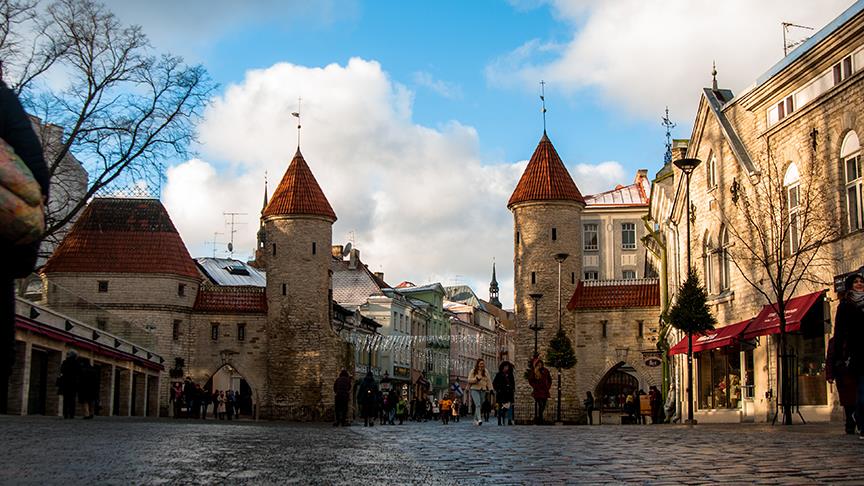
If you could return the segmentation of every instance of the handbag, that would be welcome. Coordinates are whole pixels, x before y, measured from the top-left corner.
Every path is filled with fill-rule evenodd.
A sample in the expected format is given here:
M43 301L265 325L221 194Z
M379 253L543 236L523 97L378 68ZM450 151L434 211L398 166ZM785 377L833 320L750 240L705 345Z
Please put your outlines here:
M14 149L0 137L0 240L17 245L23 245L38 241L42 236L45 230L45 216L41 188L29 168L14 151Z

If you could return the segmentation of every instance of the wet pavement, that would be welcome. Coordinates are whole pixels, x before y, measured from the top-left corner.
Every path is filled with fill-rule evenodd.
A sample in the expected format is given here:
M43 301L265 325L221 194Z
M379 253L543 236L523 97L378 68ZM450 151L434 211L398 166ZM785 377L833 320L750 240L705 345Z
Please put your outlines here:
M864 440L842 434L842 426L831 424L783 426L756 425L642 426L497 427L494 422L478 427L467 421L445 426L434 422L389 426L334 428L328 425L276 423L103 418L69 421L53 418L0 416L0 434L6 447L0 463L0 484L181 484L196 483L241 484L513 484L609 483L658 484L702 483L709 484L814 484L837 483L864 484Z

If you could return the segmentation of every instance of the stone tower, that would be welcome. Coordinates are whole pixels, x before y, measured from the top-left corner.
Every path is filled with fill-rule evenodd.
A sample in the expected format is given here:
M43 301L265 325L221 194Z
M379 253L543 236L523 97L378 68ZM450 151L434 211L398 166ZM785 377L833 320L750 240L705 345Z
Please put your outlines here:
M298 148L293 160L262 214L266 245L264 263L267 276L266 290L268 309L267 336L267 390L262 412L265 418L297 420L318 420L333 416L332 381L338 376L342 344L330 324L330 272L332 224L338 219Z
M507 205L514 217L514 301L516 316L516 338L515 363L520 378L534 351L534 332L528 327L533 324L535 307L530 294L542 293L537 308L538 323L544 328L539 332L537 350L544 359L549 342L557 331L559 302L558 297L559 266L554 255L569 254L561 265L561 301L562 323L572 340L574 335L572 326L564 319L567 303L581 277L582 259L582 247L581 216L585 203L583 198L545 131ZM527 380L517 380L517 403L532 404L531 390ZM575 386L575 369L562 374L565 387ZM529 420L533 414L531 405L520 409L520 420ZM553 398L547 407L545 418L552 421L555 408ZM575 390L565 389L564 397L571 401L577 399ZM552 393L555 398L556 392L554 384Z

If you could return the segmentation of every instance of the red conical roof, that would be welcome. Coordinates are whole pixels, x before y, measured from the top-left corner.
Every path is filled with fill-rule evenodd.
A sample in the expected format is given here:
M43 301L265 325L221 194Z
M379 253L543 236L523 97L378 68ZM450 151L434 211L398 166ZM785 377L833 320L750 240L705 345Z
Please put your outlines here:
M337 217L298 148L294 157L280 183L263 212L263 218L280 216L301 215L311 215L324 217L332 221L336 221Z
M508 202L507 207L511 208L515 204L528 201L559 200L566 200L584 203L584 199L545 132L544 133L522 176Z

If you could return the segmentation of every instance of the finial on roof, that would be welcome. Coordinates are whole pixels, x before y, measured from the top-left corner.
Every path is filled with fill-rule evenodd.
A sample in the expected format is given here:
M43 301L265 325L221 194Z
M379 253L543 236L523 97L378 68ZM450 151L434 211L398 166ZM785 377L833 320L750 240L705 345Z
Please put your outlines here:
M664 159L664 164L669 164L672 160L672 154L671 150L672 146L671 133L671 129L676 127L676 124L672 122L669 116L669 110L667 105L665 111L665 115L661 119L661 123L666 129L666 139Z
M262 209L262 213L266 208L268 201L268 187L267 172L265 169L264 186L264 197Z
M543 128L544 136L546 133L546 114L547 110L545 106L545 81L541 80L540 84L541 86L541 93L540 97L541 101L541 109L543 120Z
M296 117L298 121L297 124L297 149L299 153L300 146L300 133L301 129L300 116L301 112L300 110L301 106L302 98L298 97L298 108L296 112L291 112L292 116Z
M712 89L715 91L719 90L718 89L718 85L716 76L717 74L716 66L716 62L712 60Z

